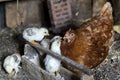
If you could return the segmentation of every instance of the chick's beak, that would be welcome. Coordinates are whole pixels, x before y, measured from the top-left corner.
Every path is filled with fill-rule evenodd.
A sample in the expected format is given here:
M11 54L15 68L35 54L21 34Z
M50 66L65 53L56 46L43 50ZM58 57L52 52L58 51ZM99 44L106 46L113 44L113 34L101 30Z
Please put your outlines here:
M14 71L13 71L7 75L10 77L13 77L14 76L16 72Z
M51 34L47 33L46 32L46 36L49 36Z
M62 37L59 37L60 40L62 40Z

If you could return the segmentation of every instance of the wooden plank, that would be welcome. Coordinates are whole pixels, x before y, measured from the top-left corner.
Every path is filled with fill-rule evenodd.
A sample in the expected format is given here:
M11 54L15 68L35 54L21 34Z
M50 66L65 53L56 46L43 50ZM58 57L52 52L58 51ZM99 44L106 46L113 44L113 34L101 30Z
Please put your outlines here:
M27 24L32 25L30 24L38 25L42 25L43 17L42 4L41 0L28 0L30 1L26 0L24 1L20 1L17 6L17 2L16 1L12 2L6 3L6 23L8 27L12 28L17 26L18 25L23 24Z
M0 26L1 30L3 28L5 28L5 4L4 3L0 3Z
M0 0L0 2L9 1L13 1L11 0Z

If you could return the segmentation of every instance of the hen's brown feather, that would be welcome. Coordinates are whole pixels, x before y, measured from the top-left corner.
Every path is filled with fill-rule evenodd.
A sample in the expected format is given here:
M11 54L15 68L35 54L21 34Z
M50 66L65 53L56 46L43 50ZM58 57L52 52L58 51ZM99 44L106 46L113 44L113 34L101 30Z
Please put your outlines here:
M79 28L74 31L75 37L75 39L71 42L70 43L64 40L62 42L61 47L62 55L63 55L77 62L78 63L79 63L90 68L93 68L100 64L106 57L108 54L110 43L112 35L112 29L113 31L112 26L113 22L112 17L112 11L110 3L106 3L101 11L101 13L97 16L86 22L81 25L80 28ZM70 67L67 65L66 65L68 69L69 69L76 72L76 70L74 68Z

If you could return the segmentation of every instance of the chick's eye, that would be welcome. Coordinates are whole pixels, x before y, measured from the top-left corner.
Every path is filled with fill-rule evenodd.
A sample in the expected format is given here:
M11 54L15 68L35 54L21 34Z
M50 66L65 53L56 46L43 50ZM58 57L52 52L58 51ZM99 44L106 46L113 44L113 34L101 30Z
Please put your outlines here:
M15 71L14 67L12 70L13 71Z
M48 32L43 32L46 34Z

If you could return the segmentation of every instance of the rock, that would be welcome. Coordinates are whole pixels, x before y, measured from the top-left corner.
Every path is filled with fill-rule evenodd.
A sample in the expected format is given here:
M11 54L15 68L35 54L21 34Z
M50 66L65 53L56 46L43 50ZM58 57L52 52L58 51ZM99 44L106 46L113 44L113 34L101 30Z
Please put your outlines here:
M120 42L120 41L114 41L110 49L108 58L110 58L113 62L117 62L120 61L120 44L119 46Z
M81 78L80 80L95 80L93 75L89 75L91 76L84 74L83 75L82 73Z

